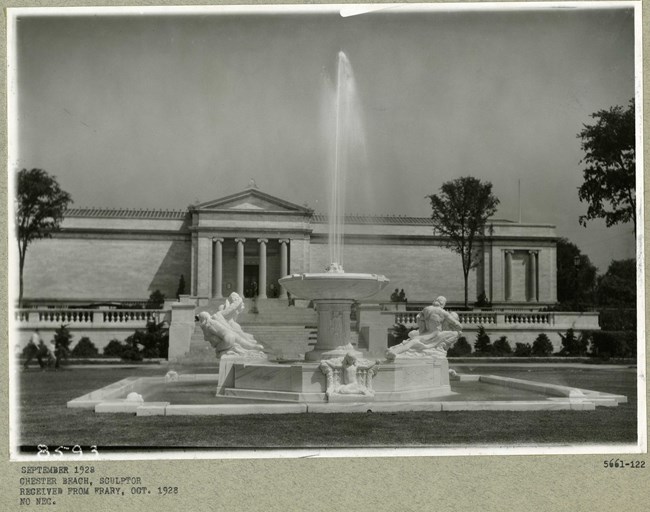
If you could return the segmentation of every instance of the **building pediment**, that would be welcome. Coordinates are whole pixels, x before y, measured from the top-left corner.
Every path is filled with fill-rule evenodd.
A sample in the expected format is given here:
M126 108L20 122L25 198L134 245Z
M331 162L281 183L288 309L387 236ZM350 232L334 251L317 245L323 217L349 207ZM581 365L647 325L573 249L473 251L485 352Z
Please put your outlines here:
M245 212L292 213L301 214L311 214L312 210L306 207L295 204L285 200L260 191L254 188L249 188L241 192L218 199L199 204L194 207L195 211L200 212L214 211Z

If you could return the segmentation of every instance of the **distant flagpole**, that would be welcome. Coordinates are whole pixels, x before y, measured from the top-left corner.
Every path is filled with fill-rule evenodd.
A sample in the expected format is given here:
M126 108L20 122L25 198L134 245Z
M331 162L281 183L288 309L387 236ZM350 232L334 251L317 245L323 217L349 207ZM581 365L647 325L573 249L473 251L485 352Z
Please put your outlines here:
M521 223L522 219L521 214L521 181L519 178L518 183L518 214L519 218L518 222Z

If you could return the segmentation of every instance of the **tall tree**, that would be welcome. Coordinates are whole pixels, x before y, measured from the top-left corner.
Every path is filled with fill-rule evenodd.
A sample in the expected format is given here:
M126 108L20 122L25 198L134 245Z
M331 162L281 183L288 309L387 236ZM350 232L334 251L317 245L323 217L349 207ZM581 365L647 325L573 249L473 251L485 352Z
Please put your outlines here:
M597 270L590 260L589 256L581 253L579 247L564 237L557 240L557 298L563 309L572 309L581 303L593 304L597 275Z
M636 261L633 257L632 259L616 260L611 261L607 271L601 278L598 283L597 291L598 301L600 305L622 307L636 307L637 290L636 289Z
M23 274L26 252L29 244L36 239L51 237L52 233L58 231L65 210L72 201L69 194L61 189L55 177L40 169L22 170L18 172L17 189L16 213L15 218L19 252L19 292L18 305L22 306L23 288Z
M462 177L443 184L439 193L427 196L431 201L434 230L447 237L447 246L456 252L461 256L464 281L464 305L468 307L468 278L470 270L478 264L479 258L477 251L477 238L483 235L488 218L495 213L499 201L492 193L492 184L473 177Z
M588 203L587 214L579 217L580 224L585 225L588 219L603 218L608 226L633 221L636 234L635 157L635 104L632 98L627 109L621 106L615 106L607 110L601 110L590 115L596 122L590 125L585 124L578 136L581 140L581 148L586 154L581 162L588 165L583 171L584 182L579 188L579 200Z

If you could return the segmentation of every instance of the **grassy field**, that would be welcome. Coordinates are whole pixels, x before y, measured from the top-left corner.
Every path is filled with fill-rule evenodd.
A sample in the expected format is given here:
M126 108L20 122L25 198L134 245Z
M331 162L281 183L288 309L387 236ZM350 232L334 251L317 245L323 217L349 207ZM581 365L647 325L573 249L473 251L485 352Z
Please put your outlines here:
M92 410L66 409L67 401L128 376L164 375L167 370L160 368L97 368L87 369L70 367L57 371L26 370L19 373L18 406L19 443L25 452L33 452L38 444L57 445L97 445L106 449L121 447L172 448L231 448L404 447L472 445L480 444L517 445L635 443L637 438L636 373L634 368L623 366L608 370L596 367L574 368L550 367L514 368L457 366L459 372L500 375L578 387L626 395L629 401L614 408L599 407L594 411L462 412L414 412L359 414L287 414L283 415L139 417L121 414L96 415Z

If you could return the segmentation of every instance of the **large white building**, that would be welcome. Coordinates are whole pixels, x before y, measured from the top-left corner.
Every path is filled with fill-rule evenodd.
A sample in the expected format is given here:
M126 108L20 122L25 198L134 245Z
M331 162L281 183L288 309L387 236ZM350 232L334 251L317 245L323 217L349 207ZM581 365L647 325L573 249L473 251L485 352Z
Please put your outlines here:
M256 289L259 299L286 297L277 280L288 273L321 272L329 263L327 217L307 208L263 192L253 185L241 192L193 206L184 211L113 209L72 209L67 212L60 231L50 239L38 240L29 246L25 268L24 301L28 304L81 304L146 300L152 291L159 290L168 298L176 296L181 274L186 284L186 291L200 303L236 292L249 297ZM451 304L460 304L464 298L463 277L460 256L446 247L446 239L436 234L429 218L398 216L349 216L345 220L343 264L346 271L382 274L390 279L390 286L371 300L377 302L389 301L393 289L404 289L409 302L428 302L436 295L445 295ZM480 242L480 263L470 274L469 299L472 303L483 293L496 306L536 309L556 302L556 233L553 225L522 223L491 219Z

